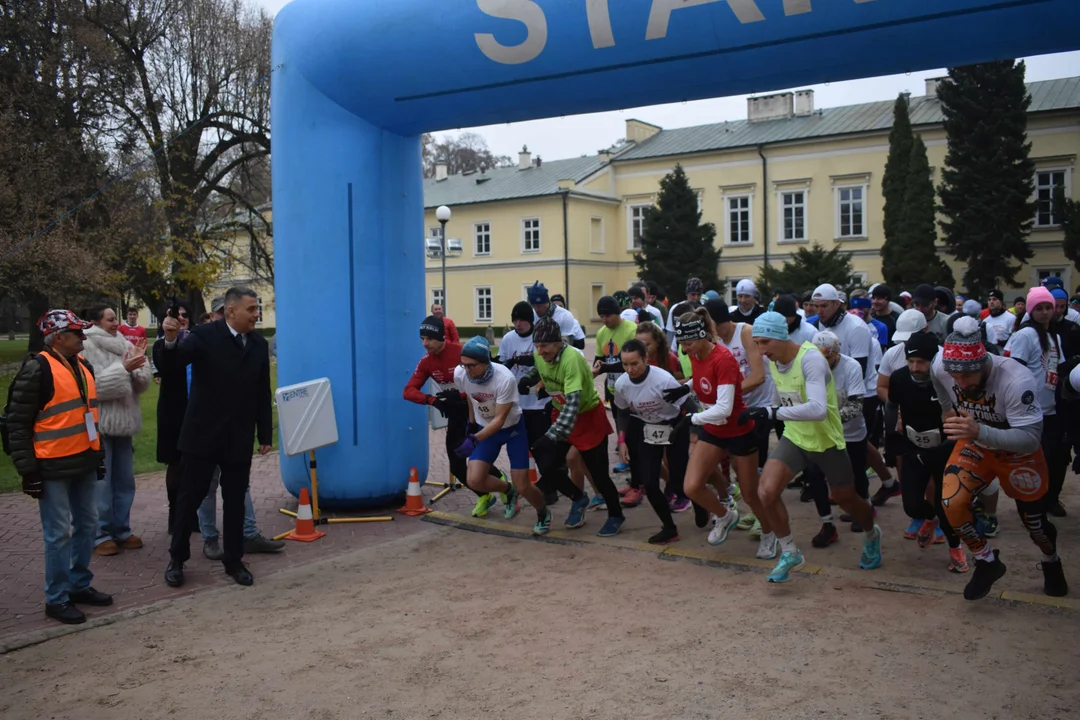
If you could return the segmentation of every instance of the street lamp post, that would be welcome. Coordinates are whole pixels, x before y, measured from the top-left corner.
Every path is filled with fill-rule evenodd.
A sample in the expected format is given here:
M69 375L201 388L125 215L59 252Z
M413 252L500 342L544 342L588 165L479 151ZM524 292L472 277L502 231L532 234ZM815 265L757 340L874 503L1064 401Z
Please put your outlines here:
M436 217L441 226L441 244L442 296L442 303L444 315L449 317L448 297L446 281L446 259L448 250L446 236L446 224L451 218L451 209L444 205L437 208L436 213Z

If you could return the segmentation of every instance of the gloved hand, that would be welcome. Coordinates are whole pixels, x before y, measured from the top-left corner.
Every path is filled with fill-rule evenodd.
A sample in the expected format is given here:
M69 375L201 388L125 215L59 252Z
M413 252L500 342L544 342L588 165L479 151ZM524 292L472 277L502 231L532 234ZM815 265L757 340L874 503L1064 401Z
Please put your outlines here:
M43 480L39 474L35 473L22 477L22 491L27 495L35 499L40 499L43 495L44 491Z
M460 391L454 388L450 388L442 391L436 395L436 398L445 400L449 402L454 402L461 403L462 399Z
M685 383L676 388L670 388L662 392L663 397L666 402L674 404L691 393L690 383Z
M738 418L738 425L746 424L751 421L766 421L770 419L772 413L770 408L748 408L741 412Z
M682 413L675 420L672 433L673 435L692 425L691 414Z
M475 435L469 434L466 438L454 451L459 458L465 458L471 455L475 449L477 444L477 440Z
M503 366L508 369L512 369L518 363L517 358L511 357L502 362Z
M545 399L551 396L549 394L546 390L546 388L540 388L536 395L537 399Z
M524 355L514 358L516 364L522 366L535 367L535 357L532 353L527 355Z
M527 378L524 377L518 380L517 388L520 395L524 395L529 394L533 385Z
M531 448L534 458L537 462L538 467L547 467L556 464L553 459L558 451L557 444L545 434L538 438L533 444Z

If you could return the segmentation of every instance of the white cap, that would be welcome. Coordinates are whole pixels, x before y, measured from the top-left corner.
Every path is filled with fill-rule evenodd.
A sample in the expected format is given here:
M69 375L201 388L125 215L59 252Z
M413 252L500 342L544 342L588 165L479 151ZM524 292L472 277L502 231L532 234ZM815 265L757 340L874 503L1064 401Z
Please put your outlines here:
M900 297L904 297L910 299L912 296L910 292L904 291L900 293Z
M840 301L840 296L837 290L833 285L827 283L818 286L814 291L811 298L816 301Z
M750 279L743 279L738 282L736 288L736 295L754 295L756 292L756 284Z
M900 314L896 322L896 328L892 340L897 343L906 341L914 333L923 330L927 327L927 322L925 317L922 312L914 309L909 309Z

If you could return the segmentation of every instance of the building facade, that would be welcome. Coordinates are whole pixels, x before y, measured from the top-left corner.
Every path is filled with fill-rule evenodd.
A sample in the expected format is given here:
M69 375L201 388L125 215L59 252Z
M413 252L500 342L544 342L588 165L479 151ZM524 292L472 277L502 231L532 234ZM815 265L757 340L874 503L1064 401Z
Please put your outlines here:
M533 282L540 280L554 293L563 293L577 319L593 331L600 324L595 312L597 298L628 287L638 276L633 254L639 249L643 212L655 202L661 178L680 162L698 194L703 221L716 224L722 294L733 299L735 284L744 277L756 278L764 264L780 265L800 247L816 242L827 250L839 246L851 253L856 280L865 286L882 280L881 249L884 242L882 184L894 103L889 101L815 110L812 90L750 98L746 119L696 127L667 130L636 120L627 120L625 140L612 150L581 158L544 162L523 150L517 166L447 177L441 168L425 183L426 287L430 302L447 302L447 314L461 326L506 326L512 309ZM1063 235L1049 203L1056 187L1063 186L1067 197L1080 198L1074 184L1074 169L1080 145L1080 77L1029 83L1032 100L1028 123L1039 208L1029 242L1035 254L1018 279L1030 285L1051 274L1060 274L1070 290L1080 281L1062 252ZM912 127L926 142L935 185L939 184L947 146L935 80L926 80L926 95L909 97ZM434 211L442 204L453 210L445 231L453 251L446 259L446 295L442 287L442 258L438 251L441 228ZM943 251L959 279L963 270Z

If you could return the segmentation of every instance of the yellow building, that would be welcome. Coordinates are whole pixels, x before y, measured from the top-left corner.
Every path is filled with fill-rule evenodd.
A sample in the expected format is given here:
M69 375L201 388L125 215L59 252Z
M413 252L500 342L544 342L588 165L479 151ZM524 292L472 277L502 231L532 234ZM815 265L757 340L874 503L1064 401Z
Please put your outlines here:
M763 264L781 265L798 248L816 241L827 250L839 245L852 254L856 278L865 286L882 280L880 251L883 243L881 188L894 103L889 101L815 110L812 90L750 98L747 118L704 126L667 130L636 120L627 120L625 140L608 153L545 163L522 151L518 166L447 177L443 166L424 184L427 243L441 233L434 209L445 204L453 211L445 231L460 255L447 257L448 315L461 326L508 325L510 312L533 282L540 279L552 292L567 295L570 309L584 326L596 330L595 308L598 297L627 287L638 278L633 255L639 244L643 209L653 205L661 178L680 162L698 193L704 221L715 223L721 258L718 274L725 286L717 289L733 301L735 283L746 277L756 278ZM1063 184L1067 197L1079 198L1072 176L1080 144L1080 77L1029 83L1032 100L1027 130L1036 168L1036 194L1042 204L1028 242L1036 252L1020 279L1032 285L1051 274L1061 275L1070 290L1080 281L1061 251L1063 235L1048 206L1055 187ZM927 80L927 94L910 98L912 125L927 144L935 185L939 184L947 146L933 80ZM426 291L431 302L442 301L441 260L434 242L426 264ZM953 262L956 278L963 275Z

